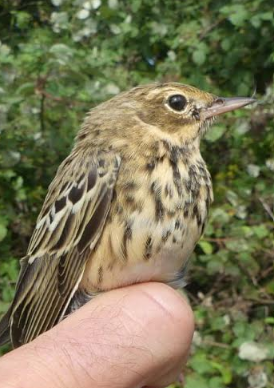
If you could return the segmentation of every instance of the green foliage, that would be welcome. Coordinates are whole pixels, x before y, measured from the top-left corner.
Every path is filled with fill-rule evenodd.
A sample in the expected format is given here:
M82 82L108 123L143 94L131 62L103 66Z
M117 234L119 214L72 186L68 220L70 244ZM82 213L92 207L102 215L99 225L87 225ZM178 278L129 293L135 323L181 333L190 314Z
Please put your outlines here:
M0 47L0 314L5 311L12 296L17 275L18 259L24 255L35 221L48 187L58 165L67 154L84 115L95 104L137 84L155 81L176 81L189 83L219 95L250 95L256 87L260 102L251 108L226 115L209 131L203 144L203 154L209 166L214 181L215 201L205 233L194 254L187 291L196 315L196 330L191 358L187 369L186 388L260 387L273 387L274 298L273 185L274 159L274 97L273 74L274 62L273 39L274 33L273 2L269 0L233 0L225 1L133 0L129 2L118 0L53 0L47 2L26 0L2 0L0 9L1 42ZM258 361L243 357L245 346L254 344L267 355Z

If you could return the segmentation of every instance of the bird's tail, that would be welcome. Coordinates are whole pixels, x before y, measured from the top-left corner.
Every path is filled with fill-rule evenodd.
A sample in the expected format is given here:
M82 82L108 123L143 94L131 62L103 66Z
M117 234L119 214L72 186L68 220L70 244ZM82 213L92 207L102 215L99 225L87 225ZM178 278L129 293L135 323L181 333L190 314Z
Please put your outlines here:
M2 318L0 322L0 346L1 346L10 342L10 333L9 326L10 316L10 312L8 311Z

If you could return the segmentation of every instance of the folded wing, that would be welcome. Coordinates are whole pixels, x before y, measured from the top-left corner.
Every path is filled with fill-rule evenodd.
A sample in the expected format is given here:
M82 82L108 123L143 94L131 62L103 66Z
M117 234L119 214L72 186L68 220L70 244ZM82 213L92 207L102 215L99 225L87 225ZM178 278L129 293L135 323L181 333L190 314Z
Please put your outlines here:
M71 299L76 291L83 274L86 261L101 235L110 206L113 194L113 189L117 178L120 162L120 158L112 153L101 151L87 150L80 155L76 150L60 165L55 178L50 187L31 239L26 257L21 260L21 270L13 303L9 311L10 335L14 348L30 341L43 332L51 328L62 318Z

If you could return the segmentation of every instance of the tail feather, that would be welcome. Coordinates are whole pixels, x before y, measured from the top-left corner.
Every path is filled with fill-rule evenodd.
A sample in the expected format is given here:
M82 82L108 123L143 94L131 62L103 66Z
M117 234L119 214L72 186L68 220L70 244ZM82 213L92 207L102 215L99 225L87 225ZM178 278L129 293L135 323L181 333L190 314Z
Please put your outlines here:
M10 314L8 311L3 317L0 322L0 346L4 345L5 344L10 343L10 329L9 324L10 318Z

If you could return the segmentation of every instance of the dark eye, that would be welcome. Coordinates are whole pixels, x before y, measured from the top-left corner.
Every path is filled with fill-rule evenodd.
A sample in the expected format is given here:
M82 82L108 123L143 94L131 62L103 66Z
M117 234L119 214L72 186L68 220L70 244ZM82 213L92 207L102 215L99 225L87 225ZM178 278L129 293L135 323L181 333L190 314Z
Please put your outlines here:
M176 111L180 111L184 110L185 107L187 102L186 98L182 95L178 95L180 94L176 95L173 95L168 98L168 104L172 109Z

